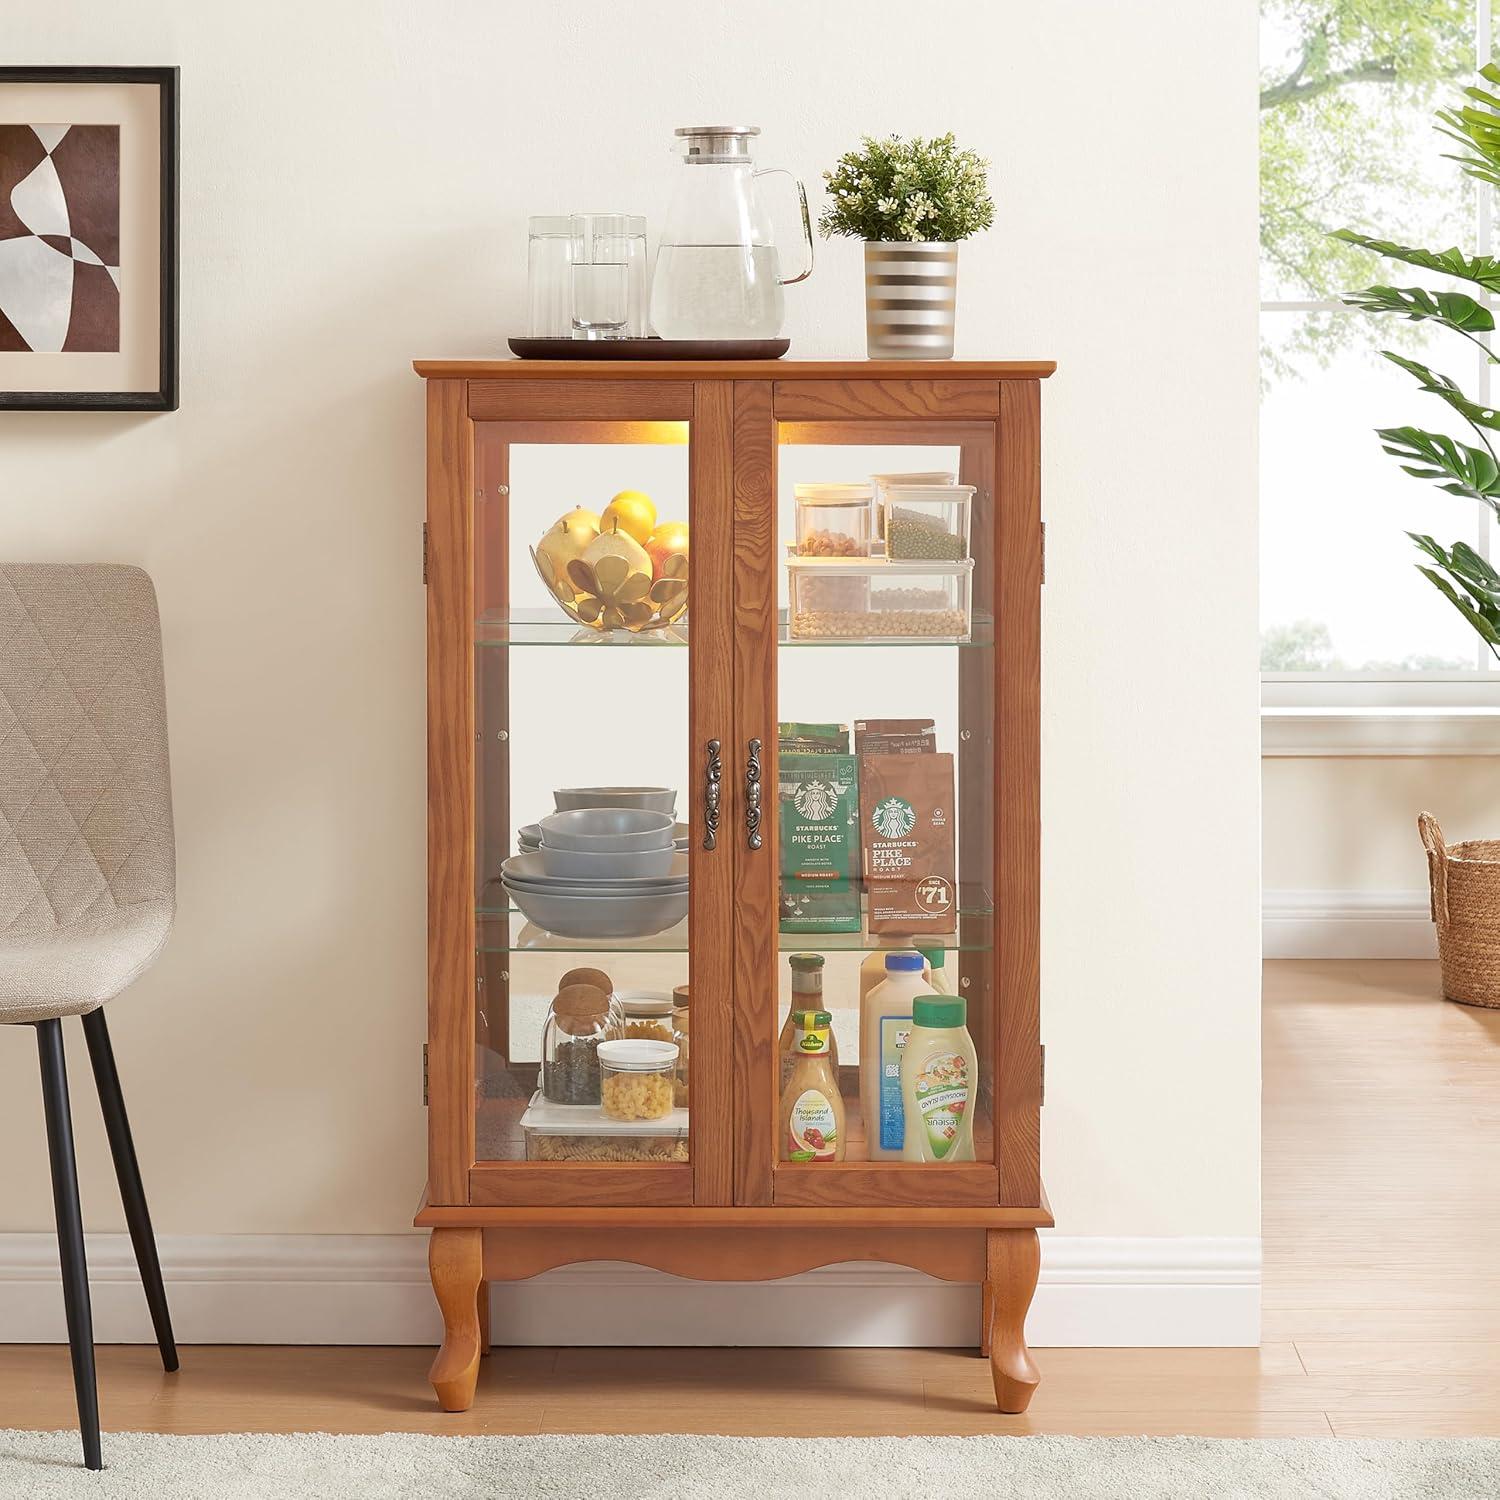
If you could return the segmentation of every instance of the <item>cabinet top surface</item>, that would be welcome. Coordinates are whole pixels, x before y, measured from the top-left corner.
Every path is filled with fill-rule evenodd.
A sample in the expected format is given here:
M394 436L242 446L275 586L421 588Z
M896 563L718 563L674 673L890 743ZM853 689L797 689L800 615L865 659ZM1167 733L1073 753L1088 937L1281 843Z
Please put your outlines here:
M690 379L789 380L793 379L914 381L988 380L1032 380L1045 378L1056 370L1054 360L937 361L923 360L687 360L524 360L516 358L415 359L413 369L424 379L498 380L509 379L542 380L683 380Z

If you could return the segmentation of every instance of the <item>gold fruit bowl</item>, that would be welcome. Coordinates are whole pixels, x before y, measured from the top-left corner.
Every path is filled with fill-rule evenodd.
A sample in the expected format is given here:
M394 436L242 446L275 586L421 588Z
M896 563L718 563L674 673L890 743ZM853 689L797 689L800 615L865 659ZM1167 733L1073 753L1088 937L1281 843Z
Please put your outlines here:
M635 633L664 629L685 615L688 599L688 558L678 553L667 557L660 578L634 567L621 556L605 556L592 565L581 558L572 558L560 574L546 554L530 548L530 554L539 575L564 611L576 622L601 632L622 629Z

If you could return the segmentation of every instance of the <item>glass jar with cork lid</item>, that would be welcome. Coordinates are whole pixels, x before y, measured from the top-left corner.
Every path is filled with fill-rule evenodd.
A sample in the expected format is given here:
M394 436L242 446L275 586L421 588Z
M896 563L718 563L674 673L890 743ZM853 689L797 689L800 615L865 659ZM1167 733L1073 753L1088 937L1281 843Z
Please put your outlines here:
M555 1103L574 1105L598 1105L600 1101L600 1072L597 1048L612 1035L610 998L592 985L576 984L563 987L552 1001L543 1029L542 1048L542 1097Z

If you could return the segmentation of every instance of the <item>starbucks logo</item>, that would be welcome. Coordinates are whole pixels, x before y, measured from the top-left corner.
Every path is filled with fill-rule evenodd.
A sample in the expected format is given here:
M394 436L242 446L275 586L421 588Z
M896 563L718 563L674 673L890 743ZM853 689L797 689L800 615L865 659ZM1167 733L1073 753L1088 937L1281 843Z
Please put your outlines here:
M878 803L872 815L872 822L877 833L884 839L893 840L904 838L915 828L916 818L912 805L903 798L892 796Z
M811 821L822 821L831 816L838 804L838 794L836 789L825 781L812 780L797 786L793 799L794 806L801 816Z

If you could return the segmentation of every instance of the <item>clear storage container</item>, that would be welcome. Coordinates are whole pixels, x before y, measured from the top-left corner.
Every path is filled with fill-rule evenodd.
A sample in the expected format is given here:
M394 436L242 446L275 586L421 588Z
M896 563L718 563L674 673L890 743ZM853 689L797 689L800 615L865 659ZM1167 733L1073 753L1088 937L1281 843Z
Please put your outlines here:
M597 1048L613 1034L610 999L591 985L577 984L562 988L551 1004L543 1029L542 1050L542 1094L548 1101L566 1105L597 1105L600 1101L600 1074Z
M884 490L892 485L916 486L949 485L956 483L956 475L951 471L921 471L915 472L874 474L870 478L875 494L875 521L877 538L884 541Z
M689 1103L690 1073L690 995L688 985L674 988L672 1016L674 1038L679 1050L675 1084L674 1102L677 1107L687 1107Z
M622 1039L664 1042L676 1041L673 1026L673 997L670 993L654 991L624 991L617 993L615 998L621 1025L614 1035Z
M970 517L974 486L964 485L888 485L883 488L881 499L882 532L886 545L886 555L893 560L958 561L969 557Z
M611 1120L623 1122L647 1121L667 1118L674 1108L675 1081L679 1052L676 1043L638 1040L615 1040L602 1043L598 1050L601 1084L601 1104L604 1115Z
M631 1162L685 1162L689 1161L688 1111L677 1107L659 1120L622 1122L608 1117L600 1106L582 1107L553 1104L537 1093L520 1119L527 1161L620 1163Z
M813 557L866 557L870 554L873 525L873 488L867 484L804 483L795 485L796 535L795 549L798 555Z
M795 639L931 640L961 641L970 638L972 561L932 562L788 557L789 580L788 632Z

